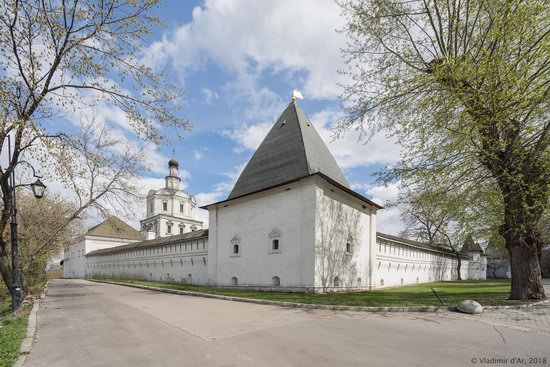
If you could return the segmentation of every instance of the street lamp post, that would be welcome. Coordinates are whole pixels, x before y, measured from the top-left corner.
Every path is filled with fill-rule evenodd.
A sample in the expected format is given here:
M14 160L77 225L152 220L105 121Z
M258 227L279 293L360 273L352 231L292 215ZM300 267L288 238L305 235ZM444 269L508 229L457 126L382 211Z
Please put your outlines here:
M37 179L34 183L26 185L16 185L15 180L15 165L11 168L9 183L9 189L11 196L11 219L10 228L11 244L12 266L12 293L12 311L17 311L21 306L22 302L21 279L19 265L19 257L17 233L17 219L16 196L16 186L30 186L36 199L42 198L44 194L46 186L41 182L39 177L32 166L33 174ZM8 134L8 162L11 163L12 156L11 153L11 140Z

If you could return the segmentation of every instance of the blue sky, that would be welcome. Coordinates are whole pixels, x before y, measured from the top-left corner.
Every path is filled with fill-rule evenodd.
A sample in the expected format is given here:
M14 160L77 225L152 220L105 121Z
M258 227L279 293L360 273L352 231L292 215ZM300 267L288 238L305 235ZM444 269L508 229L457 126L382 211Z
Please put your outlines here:
M156 148L156 154L151 157L164 162L150 162L155 168L143 180L148 185L161 185L166 162L175 150L187 191L197 196L200 205L225 198L242 169L273 123L289 102L293 88L300 90L305 97L299 103L323 138L355 190L383 204L397 196L398 186L382 187L375 184L372 173L398 160L400 147L382 134L377 135L367 144L358 141L358 135L352 131L342 139L332 140L330 127L343 117L338 96L342 90L339 84L347 82L337 71L345 66L339 50L345 46L345 36L335 31L345 23L333 1L305 0L300 2L283 0L274 2L242 0L220 1L165 1L157 11L166 25L162 28L156 28L144 50L144 60L159 70L163 70L186 91L183 114L196 125L192 132L185 134L182 140L176 138ZM396 210L390 209L379 217L379 228L394 233L401 228Z
M177 1L163 1L157 11L164 24L147 37L141 56L144 63L165 74L185 91L182 114L194 124L194 129L179 139L169 129L162 132L172 138L159 146L149 145L146 149L150 170L142 178L143 192L161 187L173 149L180 164L180 171L186 190L197 197L199 206L225 199L246 163L290 100L293 89L300 90L305 97L299 103L329 147L353 189L383 205L398 195L398 185L382 186L375 184L372 173L399 160L399 145L379 132L368 144L358 141L358 134L352 131L340 139L333 140L331 127L344 117L340 104L341 85L350 82L337 72L345 66L340 51L346 44L345 35L335 31L344 25L339 9L332 0L253 0ZM124 115L111 106L103 104L95 107L94 114L103 119L113 128L112 132L140 144L140 140L131 134ZM378 229L397 234L402 227L397 207L379 212ZM133 219L126 217L134 226L144 216L144 204ZM207 213L201 210L200 219L207 221Z

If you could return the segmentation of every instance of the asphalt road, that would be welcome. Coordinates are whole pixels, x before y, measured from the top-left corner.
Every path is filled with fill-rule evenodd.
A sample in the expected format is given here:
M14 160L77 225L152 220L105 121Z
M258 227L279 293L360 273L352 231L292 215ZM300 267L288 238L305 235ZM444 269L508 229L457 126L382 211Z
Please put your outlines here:
M279 366L468 366L489 364L501 366L522 364L511 358L524 358L527 365L550 365L550 335L523 330L492 323L481 318L449 313L393 313L381 314L292 309L161 293L120 286L102 284L79 280L57 280L50 283L47 297L41 301L38 317L38 331L30 355L26 357L25 366ZM508 359L508 363L484 363L484 358ZM547 358L546 363L531 363L530 358Z

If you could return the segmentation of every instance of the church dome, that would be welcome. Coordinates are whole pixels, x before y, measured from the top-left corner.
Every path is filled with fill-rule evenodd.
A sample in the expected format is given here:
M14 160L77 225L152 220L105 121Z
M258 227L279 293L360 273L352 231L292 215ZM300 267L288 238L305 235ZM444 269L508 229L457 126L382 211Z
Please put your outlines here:
M179 162L175 159L173 158L169 160L168 165L170 167L177 167L175 168L179 167Z

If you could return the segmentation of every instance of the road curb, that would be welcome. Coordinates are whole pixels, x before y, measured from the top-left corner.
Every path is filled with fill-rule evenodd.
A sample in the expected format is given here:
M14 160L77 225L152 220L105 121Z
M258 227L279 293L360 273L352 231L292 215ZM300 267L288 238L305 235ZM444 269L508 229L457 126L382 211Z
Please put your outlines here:
M160 292L172 294L200 297L240 302L277 306L289 308L314 309L337 311L372 312L384 313L393 312L434 312L453 311L454 307L425 306L409 307L372 307L354 306L332 305L311 304L275 301L236 297L210 294L197 292L170 289L126 283L110 281L90 279L85 280L93 282L124 286Z
M39 307L40 303L40 299L44 299L47 292L49 280L44 287L44 289L40 296L34 300L32 309L28 317L28 321L26 335L21 344L20 350L20 354L17 360L12 367L22 367L24 364L27 355L30 353L34 339L37 329L37 314Z
M338 311L381 312L379 313L396 312L434 312L453 311L458 312L454 306L447 307L435 306L390 307L372 307L354 306L332 305L298 303L277 301L263 300L229 296L217 295L212 294L163 288L127 283L102 280L86 279L87 281L102 283L125 286L173 294L184 295L216 299L240 302L277 306L291 308L316 309ZM483 310L514 309L521 309L550 303L550 299L546 300L527 304L494 306L483 306Z

